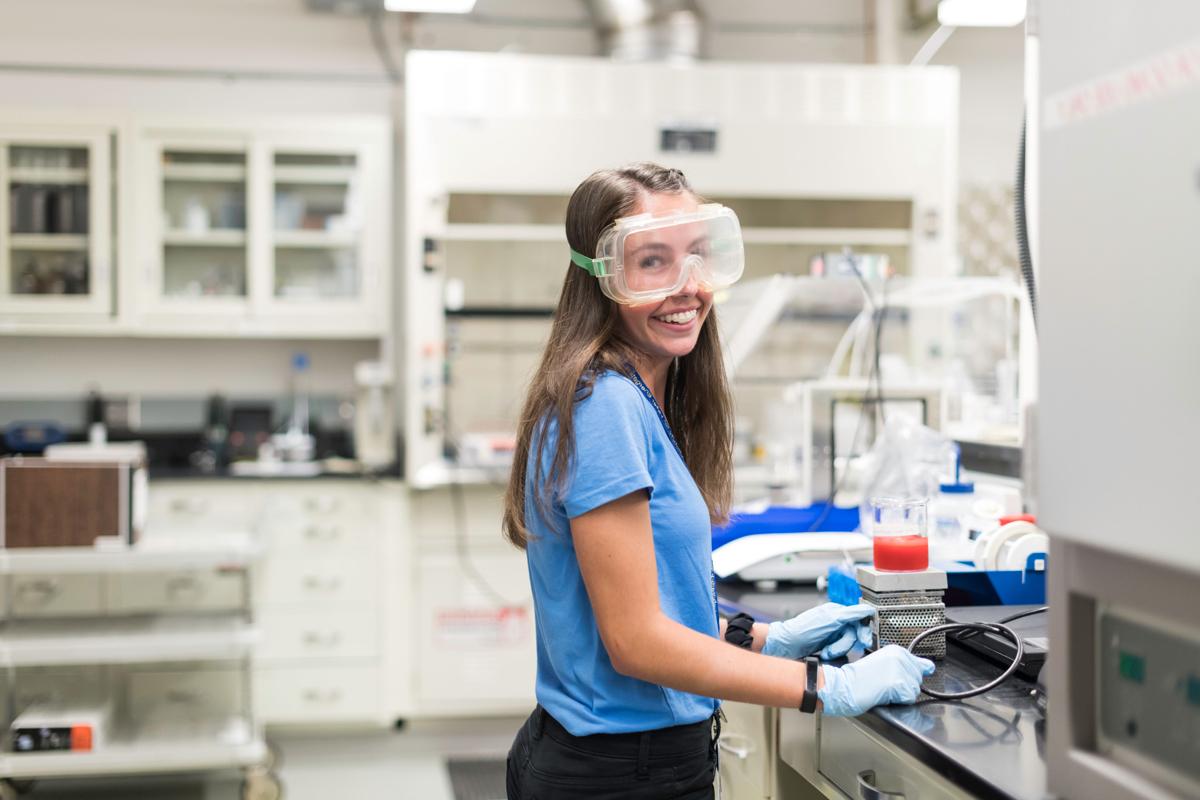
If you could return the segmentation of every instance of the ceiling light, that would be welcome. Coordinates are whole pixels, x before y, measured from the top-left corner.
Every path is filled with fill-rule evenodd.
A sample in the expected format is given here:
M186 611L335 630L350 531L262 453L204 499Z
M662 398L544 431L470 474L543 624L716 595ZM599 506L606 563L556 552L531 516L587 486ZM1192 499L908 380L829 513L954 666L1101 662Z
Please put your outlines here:
M436 13L459 14L469 13L475 6L477 0L384 0L384 8L388 11L418 13Z
M937 11L939 23L944 26L963 27L1009 27L1022 23L1026 14L1026 0L940 0Z

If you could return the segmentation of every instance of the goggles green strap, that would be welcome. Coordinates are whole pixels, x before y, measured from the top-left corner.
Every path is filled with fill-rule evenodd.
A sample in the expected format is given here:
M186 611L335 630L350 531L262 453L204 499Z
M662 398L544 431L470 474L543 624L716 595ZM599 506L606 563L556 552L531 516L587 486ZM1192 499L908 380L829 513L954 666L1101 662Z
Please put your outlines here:
M571 249L571 261L578 266L582 268L594 277L600 277L607 274L603 261L590 258L583 254Z

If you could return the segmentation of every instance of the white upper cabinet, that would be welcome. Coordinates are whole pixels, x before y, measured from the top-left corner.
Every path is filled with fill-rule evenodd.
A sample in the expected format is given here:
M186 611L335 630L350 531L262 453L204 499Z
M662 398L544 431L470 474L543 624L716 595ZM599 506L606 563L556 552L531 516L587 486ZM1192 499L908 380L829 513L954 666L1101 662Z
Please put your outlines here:
M111 165L112 129L100 126L6 124L0 127L0 261L0 322L5 328L27 322L43 324L48 320L89 319L102 322L112 311L112 282L113 235Z
M137 127L134 149L137 163L133 274L122 289L134 308L131 315L144 330L178 334L378 337L387 330L390 289L390 126L386 121L349 121L207 125L142 124Z

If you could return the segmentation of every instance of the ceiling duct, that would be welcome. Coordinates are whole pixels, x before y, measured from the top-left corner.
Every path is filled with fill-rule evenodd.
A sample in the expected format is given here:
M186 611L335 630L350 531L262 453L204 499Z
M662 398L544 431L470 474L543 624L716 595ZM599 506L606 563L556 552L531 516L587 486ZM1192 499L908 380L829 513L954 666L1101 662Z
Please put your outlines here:
M696 0L583 0L591 15L598 34L602 53L617 60L644 61L691 62L703 56L705 28L703 15Z

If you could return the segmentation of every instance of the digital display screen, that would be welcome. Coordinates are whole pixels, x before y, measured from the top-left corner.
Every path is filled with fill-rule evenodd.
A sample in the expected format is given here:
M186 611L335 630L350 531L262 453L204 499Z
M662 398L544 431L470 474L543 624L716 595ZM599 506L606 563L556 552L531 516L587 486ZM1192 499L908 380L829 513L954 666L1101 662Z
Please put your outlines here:
M1195 675L1189 675L1187 679L1186 688L1186 692L1187 702L1191 705L1200 707L1200 678Z
M1140 684L1144 683L1145 677L1145 662L1144 658L1128 652L1122 651L1118 653L1118 670L1121 677L1132 682Z

